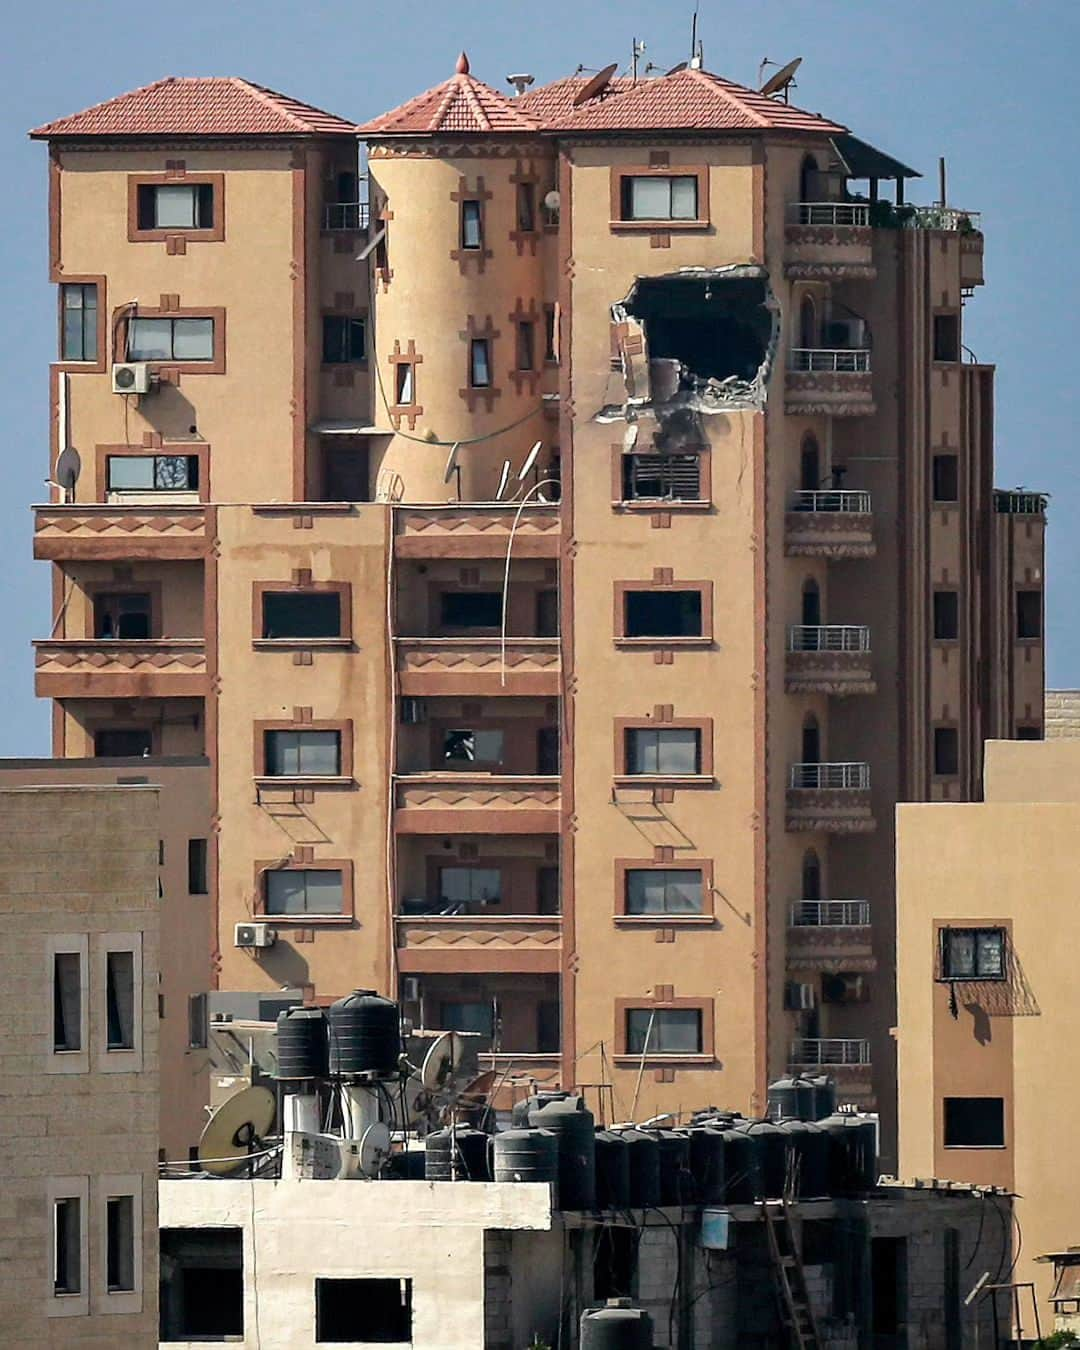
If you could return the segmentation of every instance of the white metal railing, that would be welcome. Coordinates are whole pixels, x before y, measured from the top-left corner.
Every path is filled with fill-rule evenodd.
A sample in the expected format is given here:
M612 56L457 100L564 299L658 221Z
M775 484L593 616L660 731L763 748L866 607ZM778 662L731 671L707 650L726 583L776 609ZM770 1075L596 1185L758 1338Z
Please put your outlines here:
M328 231L363 230L367 228L369 217L369 203L359 202L331 203L324 206L323 228Z
M798 202L792 204L789 209L790 222L805 225L840 226L869 226L869 204L863 204L843 202Z
M791 508L795 512L840 512L869 514L871 510L871 497L869 491L832 489L830 490L799 490L793 494Z
M792 1067L815 1065L867 1065L871 1064L869 1040L863 1039L820 1038L803 1038L792 1042L790 1063Z
M864 373L870 371L870 348L837 349L833 348L792 348L790 354L790 369L797 372Z
M870 765L864 762L837 762L833 763L793 763L790 768L790 788L795 789L831 789L864 790L870 788Z
M795 652L870 652L870 627L859 625L791 625L787 633L787 651Z
M866 900L798 901L791 905L790 922L792 927L864 927L870 925L870 902Z
M906 228L929 229L948 231L980 231L981 213L939 205L929 206L908 206L905 211L904 224Z

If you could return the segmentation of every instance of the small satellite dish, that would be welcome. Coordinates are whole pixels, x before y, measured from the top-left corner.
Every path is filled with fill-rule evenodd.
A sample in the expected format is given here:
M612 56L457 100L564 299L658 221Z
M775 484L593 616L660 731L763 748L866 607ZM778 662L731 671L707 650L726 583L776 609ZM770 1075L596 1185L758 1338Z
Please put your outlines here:
M426 1054L420 1073L420 1081L424 1089L431 1095L445 1093L451 1088L455 1072L463 1062L466 1052L465 1042L457 1032L446 1032L436 1040Z
M502 467L500 479L495 495L495 501L501 501L509 481L512 466L510 460L505 460Z
M577 107L602 94L609 84L618 67L617 61L607 66L592 77L575 95L572 102L572 106Z
M557 189L552 189L544 196L544 205L547 210L551 212L556 212L560 209L561 201L561 195Z
M537 441L530 450L523 463L518 475L518 482L524 482L526 478L535 465L537 459L542 448L542 441Z
M259 1085L243 1090L225 1101L211 1116L202 1132L198 1147L198 1160L204 1171L219 1176L227 1176L242 1169L246 1164L245 1154L256 1151L269 1132L275 1116L275 1097L270 1090Z
M460 443L454 443L449 453L446 464L444 475L444 484L449 484L457 469L457 461L460 448Z
M688 65L688 61L682 61L674 66L669 70L665 72L665 77L678 73L686 69Z
M786 90L793 81L795 73L801 64L803 58L799 57L785 65L762 86L759 92L763 95L770 96Z
M361 1137L358 1156L358 1166L364 1176L376 1176L390 1156L391 1150L391 1136L387 1125L381 1121L368 1126Z
M81 459L77 450L69 446L62 451L57 459L55 471L57 483L66 491L73 492L81 470Z

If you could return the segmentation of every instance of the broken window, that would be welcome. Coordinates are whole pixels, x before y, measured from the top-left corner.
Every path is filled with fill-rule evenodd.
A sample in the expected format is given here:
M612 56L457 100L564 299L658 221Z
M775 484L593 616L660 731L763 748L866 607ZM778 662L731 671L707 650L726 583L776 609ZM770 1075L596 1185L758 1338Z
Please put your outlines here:
M81 1051L82 1047L82 958L79 952L67 951L54 954L53 987L54 1021L53 1052Z
M490 340L486 338L479 338L470 340L470 357L469 378L470 386L474 388L486 388L491 386L491 353Z
M106 952L106 998L107 1050L133 1050L135 1041L135 1004L136 982L135 953L131 950L116 950Z
M414 363L407 361L397 361L395 365L395 404L399 406L409 406L414 403L415 397Z
M151 596L146 593L111 593L99 592L94 597L94 636L99 639L122 639L133 640L148 639L151 635Z
M160 1232L160 1340L167 1343L176 1341L242 1339L244 1334L244 1283L243 1234L240 1228L215 1227L211 1228L163 1228Z
M1001 928L943 928L940 933L940 978L947 980L1004 980L1006 976L1005 963L1005 930Z
M341 637L341 596L339 591L286 591L282 592L264 592L262 599L262 639L335 638Z
M1042 593L1038 590L1018 590L1016 594L1016 636L1018 640L1029 640L1040 639L1042 632Z
M933 318L933 360L940 362L956 362L960 360L961 349L960 342L960 319L958 314L935 314Z
M935 776L944 777L956 776L959 772L959 736L958 729L954 727L938 726L933 729L933 771Z
M535 367L535 324L531 321L522 321L517 324L517 341L516 350L517 370L522 371L533 371Z
M134 1197L130 1194L106 1197L106 1270L108 1292L129 1292L135 1290L135 1260Z
M366 359L365 319L361 317L326 315L323 319L323 364L361 363Z
M147 757L152 753L152 731L148 728L107 728L94 731L94 757L113 758Z
M517 231L523 233L533 233L536 228L536 188L534 183L529 182L517 183L516 194L516 209Z
M621 218L626 221L647 220L698 220L698 179L696 175L656 175L626 175L621 178Z
M688 590L658 590L626 591L624 597L624 636L629 638L642 637L700 637L702 633L702 592L698 589Z
M315 1344L342 1343L410 1343L412 1339L412 1280L407 1278L315 1278Z
M265 732L264 753L265 771L268 776L296 777L301 776L335 777L341 774L341 735L339 731L275 730Z
M206 838L188 839L188 894L199 895L208 894L208 842Z
M933 455L932 470L932 492L934 502L956 502L959 496L958 467L958 456L951 454Z
M442 628L456 628L467 629L484 628L498 630L502 620L502 593L497 592L443 592L440 597L440 623Z
M81 1293L83 1286L82 1251L82 1201L78 1196L56 1198L53 1204L53 1287L55 1295L72 1295Z
M626 1054L702 1054L702 1012L700 1008L685 1009L635 1008L626 1011Z
M654 500L672 500L697 501L701 499L701 456L699 451L677 454L633 453L622 456L623 501Z
M443 760L452 764L468 763L501 764L503 757L504 735L501 730L450 729L444 733L443 750Z
M933 633L935 640L956 640L959 635L959 593L954 590L936 590L933 595Z
M344 906L343 875L341 869L319 868L281 868L264 872L265 911L268 915L291 916L318 915L342 915Z
M626 731L626 772L630 775L696 775L701 773L701 732L699 728L631 728Z
M625 874L625 913L629 915L674 915L701 914L703 910L703 874L701 868L629 868Z
M495 868L451 866L439 868L439 897L442 901L457 904L487 905L500 903L502 896L500 869Z
M1004 1147L1004 1099L1000 1097L947 1097L943 1099L944 1117L944 1147Z

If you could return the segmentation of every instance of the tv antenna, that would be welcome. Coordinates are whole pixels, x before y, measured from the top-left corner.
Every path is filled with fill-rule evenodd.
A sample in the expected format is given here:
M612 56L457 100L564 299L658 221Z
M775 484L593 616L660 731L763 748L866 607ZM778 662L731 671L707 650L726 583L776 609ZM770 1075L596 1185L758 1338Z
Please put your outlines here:
M248 1166L251 1155L260 1152L264 1141L268 1135L275 1116L275 1098L273 1092L263 1086L254 1086L243 1090L228 1099L214 1111L202 1132L197 1151L198 1160L204 1171L216 1176L230 1176Z
M511 461L507 459L503 463L499 482L494 498L496 502L501 502L509 481L511 470Z
M456 486L457 500L461 502L461 468L458 462L460 447L460 442L455 442L452 446L448 455L444 473L444 484L449 484L452 478L456 478Z
M791 88L795 87L794 76L804 58L798 57L786 64L760 86L759 92L763 95L770 97L781 94L785 103L789 103L789 93ZM759 81L766 67L778 64L765 58L759 66Z
M575 95L572 102L572 107L577 107L602 94L606 91L618 67L618 63L616 62L608 65L594 75L586 83Z
M692 19L691 30L690 56L688 64L691 69L701 69L703 65L703 44L697 35L698 23L698 4L695 3Z
M636 83L638 74L638 62L641 55L643 55L646 49L646 41L637 39L635 36L632 40L632 59L631 63L632 77Z

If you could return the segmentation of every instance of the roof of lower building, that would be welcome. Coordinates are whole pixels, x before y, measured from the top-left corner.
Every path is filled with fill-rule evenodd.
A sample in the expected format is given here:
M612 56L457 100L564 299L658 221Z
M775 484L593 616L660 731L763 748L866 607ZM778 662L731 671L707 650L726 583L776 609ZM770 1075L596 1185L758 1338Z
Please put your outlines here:
M238 77L181 77L171 76L98 104L86 110L39 126L30 132L31 138L44 139L67 137L183 137L354 135L355 124L318 108Z
M534 134L542 130L541 123L525 110L520 99L512 99L473 77L470 72L468 58L463 51L458 59L454 75L447 80L357 128L361 135L419 135L441 133L499 133Z

